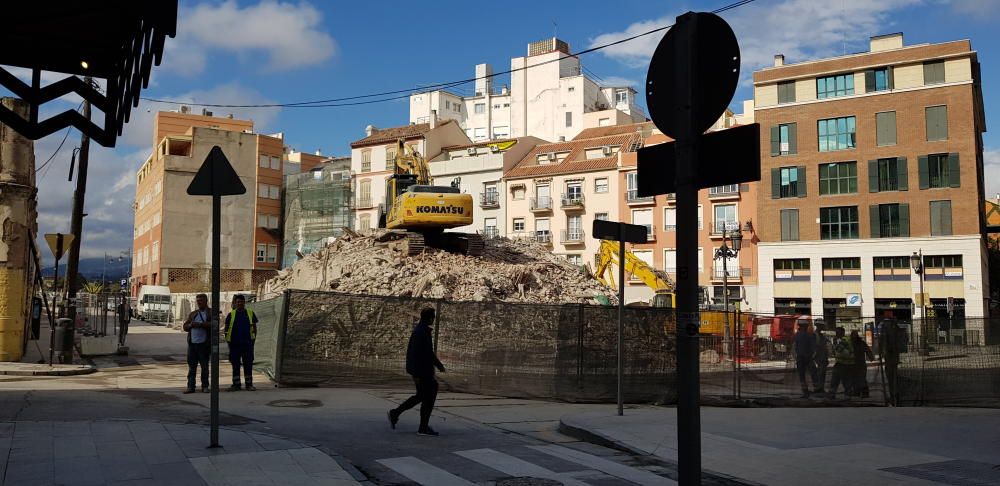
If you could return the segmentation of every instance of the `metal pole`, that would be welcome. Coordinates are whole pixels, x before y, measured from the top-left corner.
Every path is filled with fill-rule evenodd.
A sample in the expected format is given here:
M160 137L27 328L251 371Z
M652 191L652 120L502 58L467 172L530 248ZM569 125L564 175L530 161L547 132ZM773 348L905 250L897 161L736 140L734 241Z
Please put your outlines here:
M211 298L213 314L210 319L211 323L211 385L210 408L210 448L220 447L219 442L219 320L221 314L220 297L221 267L221 195L212 195L212 249Z
M74 195L71 219L71 234L75 237L70 246L67 269L68 311L67 315L75 327L76 319L76 305L75 301L78 290L78 273L80 250L82 243L82 230L85 196L87 180L90 140L86 133L81 133L81 142L79 154L77 185ZM91 103L85 99L83 103L83 116L88 122L91 117ZM90 85L93 79L89 76L84 78L84 82Z
M57 298L58 292L59 259L55 259L55 271L52 292L53 309L56 309L58 302ZM54 352L54 331L56 323L50 312L50 341L49 364L53 364ZM62 248L62 235L57 236L58 247Z
M724 333L723 352L725 357L732 358L732 353L730 348L731 344L731 335L729 313L728 282L728 272L727 263L729 250L726 244L727 232L724 227L723 232L722 247L720 251L722 255L723 282L724 294ZM736 396L735 374L734 372L733 387L733 396Z
M617 346L617 414L623 417L623 358L624 338L623 334L624 304L625 246L623 231L623 227L619 224L619 264L618 313Z
M927 327L926 320L926 295L924 292L924 279L926 270L922 254L922 248L918 250L920 274L919 275L920 297L920 314L921 318L920 331L920 350L918 354L927 355L927 342L926 331Z

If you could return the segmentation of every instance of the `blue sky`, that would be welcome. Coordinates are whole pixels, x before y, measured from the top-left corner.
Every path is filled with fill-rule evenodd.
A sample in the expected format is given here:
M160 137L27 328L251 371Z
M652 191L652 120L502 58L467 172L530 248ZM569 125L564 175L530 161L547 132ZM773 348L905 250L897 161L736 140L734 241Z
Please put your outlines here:
M577 51L672 22L675 16L688 10L713 10L732 0L700 0L681 2L622 0L613 3L585 0L540 2L511 0L481 8L455 0L423 3L241 0L196 2L181 0L177 38L168 40L163 65L154 69L152 84L143 96L196 103L252 104L334 98L401 89L471 77L475 63L490 62L496 71L509 69L510 57L525 55L527 42L557 35ZM1000 192L1000 90L1000 36L995 28L1000 17L997 0L759 0L722 15L733 25L742 46L744 80L752 70L771 63L774 53L785 53L787 63L866 50L869 36L904 31L906 45L969 38L981 61L987 118L987 193ZM134 172L149 153L153 113L159 109L176 109L176 105L142 102L115 149L93 149L83 253L86 258L130 248ZM252 118L261 132L285 132L287 143L302 151L321 149L326 154L349 154L349 142L362 137L365 125L392 126L408 122L408 103L402 100L353 107L281 109L210 109L216 113ZM66 180L71 149L78 144L79 134L75 131L47 169L40 171L40 232L68 232L72 184ZM584 56L583 66L610 84L642 82L659 34ZM65 132L60 132L36 143L36 158L39 165L54 153ZM738 90L733 108L752 93L745 81ZM60 109L79 103L69 98Z

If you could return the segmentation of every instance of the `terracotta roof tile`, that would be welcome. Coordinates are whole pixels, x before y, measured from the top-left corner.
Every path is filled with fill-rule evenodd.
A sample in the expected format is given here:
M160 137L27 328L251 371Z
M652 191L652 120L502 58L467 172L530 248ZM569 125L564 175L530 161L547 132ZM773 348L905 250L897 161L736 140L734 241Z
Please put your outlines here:
M400 138L408 139L423 136L431 130L429 123L416 124L380 129L375 129L371 135L351 143L351 148L356 148L365 146L382 144L394 141ZM453 120L444 120L437 124L438 127L454 122Z
M573 140L579 140L613 135L631 133L639 131L648 132L652 130L653 126L652 122L637 123L622 125L615 125L600 127L587 128L580 132Z
M575 139L571 141L539 145L534 148L511 169L504 176L508 178L520 178L614 169L619 161L617 156L587 159L585 153L586 149L608 146L620 146L622 152L630 152L634 143L642 141L642 135L632 131L627 133L584 139ZM549 164L538 164L537 155L551 152L569 152L563 161Z

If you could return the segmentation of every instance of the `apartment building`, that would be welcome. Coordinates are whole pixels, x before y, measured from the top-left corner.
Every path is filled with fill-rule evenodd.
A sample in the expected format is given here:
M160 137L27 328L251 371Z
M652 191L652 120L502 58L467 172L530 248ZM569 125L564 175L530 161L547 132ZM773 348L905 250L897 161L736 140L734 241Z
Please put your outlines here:
M511 169L505 172L508 238L530 238L549 246L555 254L564 256L573 263L581 265L596 263L601 241L592 237L590 230L595 219L613 220L619 212L620 181L618 174L624 155L637 151L644 138L641 131L649 124L634 124L609 131L605 128L585 130L573 141L537 145Z
M456 185L464 193L471 194L475 200L474 224L454 229L456 231L480 233L487 237L506 236L508 228L506 222L506 209L504 172L510 169L538 144L545 141L534 137L521 137L516 139L479 142L448 147L444 147L439 155L429 162L430 172L437 185Z
M410 123L426 123L435 111L441 119L456 120L472 141L496 140L532 136L551 142L571 140L585 128L646 121L646 114L636 103L636 91L628 86L602 86L585 74L578 57L570 55L570 45L556 37L528 44L527 56L511 58L510 85L497 86L492 67L486 63L475 66L476 80L473 95L464 96L443 90L415 94L410 97Z
M154 121L155 148L136 174L136 189L131 287L134 296L142 285L169 285L173 292L197 292L209 289L211 256L211 198L187 196L186 189L213 146L220 146L248 190L245 195L223 198L222 259L222 290L227 291L251 290L259 283L274 275L280 264L280 230L283 139L253 133L253 121L193 114L182 108L182 112L158 112Z
M314 166L311 159L316 155L304 154L311 157L288 157L294 161L286 165L296 164L307 169L299 173L284 173L283 196L284 214L282 219L283 251L281 261L282 268L289 268L302 257L324 247L334 239L343 235L345 230L350 228L353 222L352 205L353 197L352 193L353 185L350 169L351 158L347 157L328 157Z
M929 294L925 316L946 322L948 317L985 317L989 292L984 245L984 206L982 133L986 130L978 58L969 40L904 46L902 33L872 38L869 52L786 65L782 56L776 56L775 65L753 73L756 118L761 125L762 190L759 198L757 232L760 270L759 305L761 312L813 314L837 322L857 322L863 318L892 316L905 320L922 317L918 305L921 277L911 269L910 255L923 252L924 293ZM951 325L965 325L960 318Z
M438 121L437 117L432 115L429 122L382 129L369 125L365 131L365 137L356 141L351 144L351 170L354 175L354 229L365 233L379 226L379 207L386 204L386 181L393 172L396 153L397 141L401 139L428 160L432 159L441 153L443 147L461 146L471 142L455 120Z

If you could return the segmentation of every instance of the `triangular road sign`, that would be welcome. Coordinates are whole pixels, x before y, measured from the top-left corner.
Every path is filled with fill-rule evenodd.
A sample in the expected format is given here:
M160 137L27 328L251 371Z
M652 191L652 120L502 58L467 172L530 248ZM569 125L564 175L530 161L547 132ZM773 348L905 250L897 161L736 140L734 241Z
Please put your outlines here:
M44 237L48 244L54 256L56 261L60 260L64 253L71 245L74 240L74 235L68 234L52 233L54 234L45 234Z
M246 193L246 189L236 172L219 146L214 146L201 166L187 189L188 195L201 196L217 196L240 195Z

